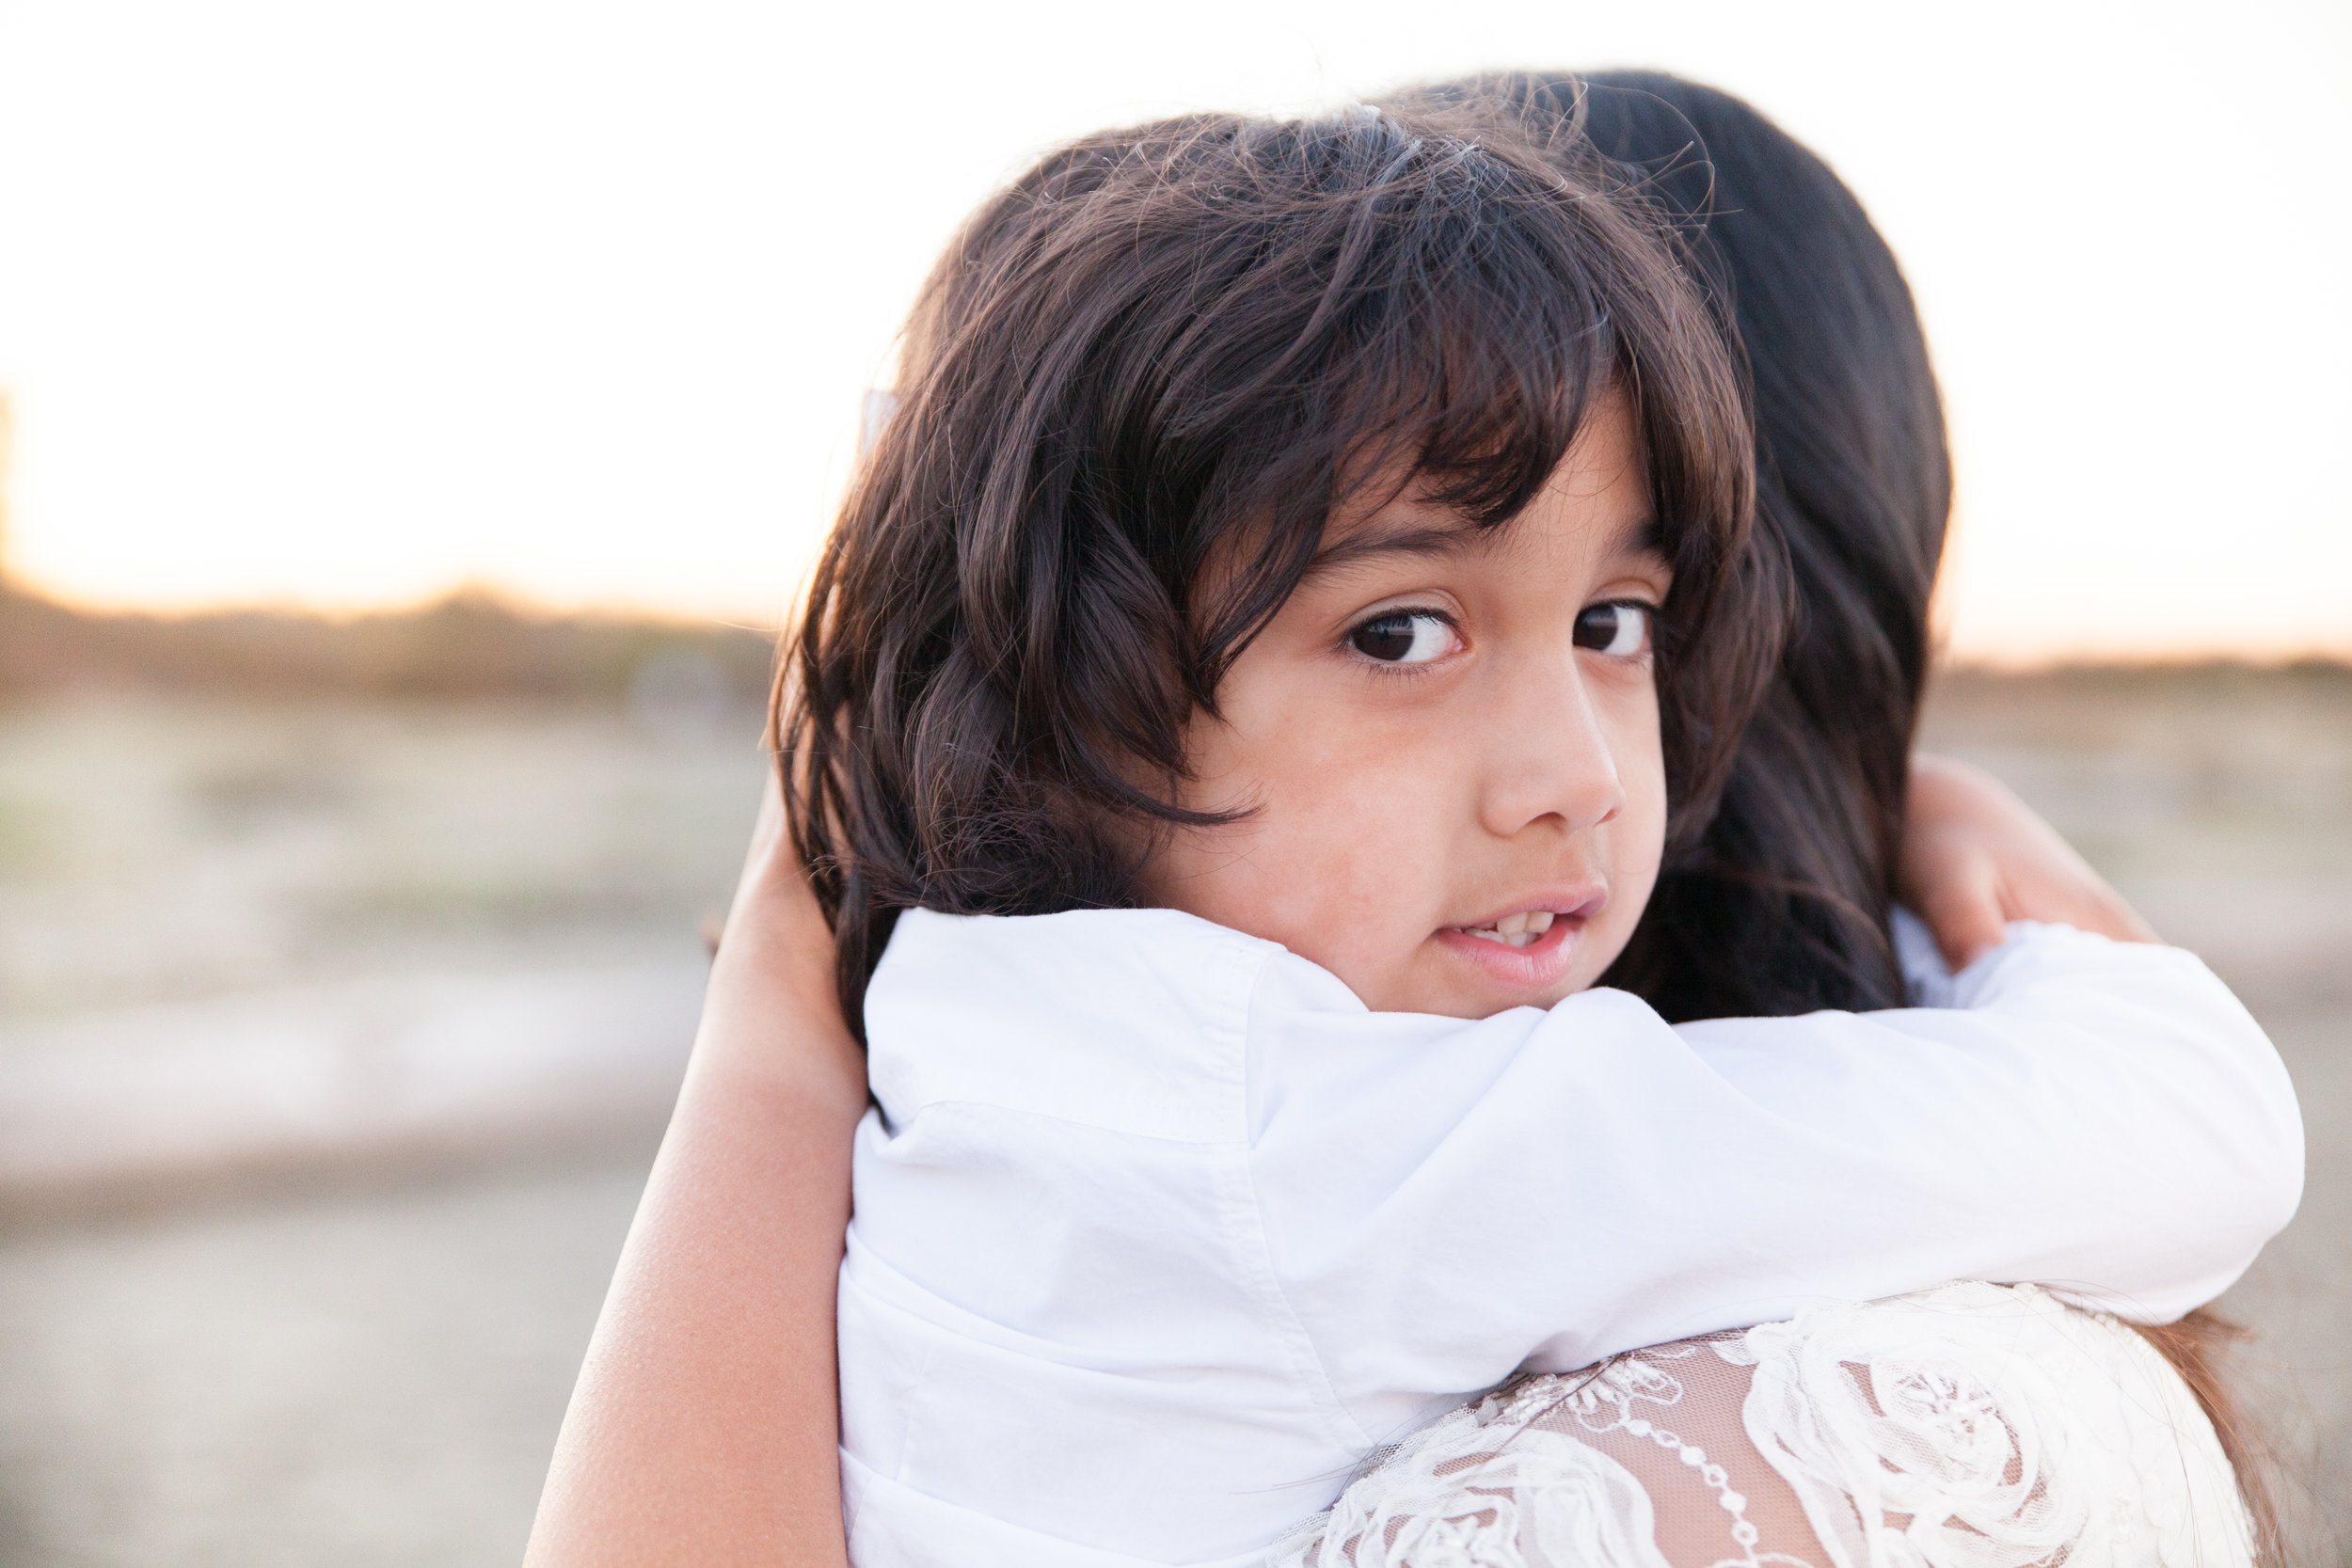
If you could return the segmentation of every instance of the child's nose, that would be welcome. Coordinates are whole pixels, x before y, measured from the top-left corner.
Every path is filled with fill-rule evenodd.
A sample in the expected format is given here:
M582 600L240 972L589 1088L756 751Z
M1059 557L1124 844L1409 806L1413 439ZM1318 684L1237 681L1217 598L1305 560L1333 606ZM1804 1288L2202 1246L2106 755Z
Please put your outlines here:
M1498 836L1510 837L1549 817L1570 833L1597 827L1614 816L1626 800L1614 750L1619 741L1572 655L1500 685L1489 717L1480 805L1481 824Z

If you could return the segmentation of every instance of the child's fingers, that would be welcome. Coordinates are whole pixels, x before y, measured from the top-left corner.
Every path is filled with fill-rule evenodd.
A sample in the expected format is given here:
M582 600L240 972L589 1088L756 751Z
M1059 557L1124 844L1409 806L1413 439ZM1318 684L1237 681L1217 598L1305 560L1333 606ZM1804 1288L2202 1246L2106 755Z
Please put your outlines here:
M2026 920L2067 925L2118 941L2154 942L2155 932L2051 826L1991 774L1954 760L1923 754L1915 759L1902 867L1905 897L1927 920L1955 968L2002 941L2006 921Z
M1920 881L1915 892L1917 911L1929 927L1947 964L1955 974L2005 941L2009 915L1997 869L1990 857L1968 855L1946 863L1933 878Z
M829 974L833 949L832 931L787 831L787 816L777 770L770 767L745 861L731 908L714 943L754 962L784 962L820 966Z
M2121 942L2156 942L2161 940L2149 923L2112 888L2084 864L2046 874L2032 868L2010 867L2008 879L2013 887L2008 900L2010 918L2040 920L2062 924Z

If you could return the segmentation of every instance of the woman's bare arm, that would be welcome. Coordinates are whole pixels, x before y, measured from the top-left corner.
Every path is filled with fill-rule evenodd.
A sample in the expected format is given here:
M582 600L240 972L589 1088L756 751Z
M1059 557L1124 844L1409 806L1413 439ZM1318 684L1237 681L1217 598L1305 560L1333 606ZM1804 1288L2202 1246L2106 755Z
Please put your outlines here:
M528 1568L713 1563L827 1568L847 1563L839 1505L834 1294L849 1212L851 1135L867 1101L863 1059L843 1025L834 990L831 936L784 839L782 806L772 781L719 949L685 1085L625 1247L562 1430L527 1555Z

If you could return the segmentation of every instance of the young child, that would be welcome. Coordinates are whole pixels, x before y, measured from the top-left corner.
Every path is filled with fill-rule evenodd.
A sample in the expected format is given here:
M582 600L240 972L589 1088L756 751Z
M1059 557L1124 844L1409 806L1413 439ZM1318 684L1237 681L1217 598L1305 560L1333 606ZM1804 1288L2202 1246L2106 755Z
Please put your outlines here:
M1694 834L1770 659L1775 585L1745 546L1748 438L1732 368L1662 241L1597 183L1580 184L1498 129L1364 114L1300 124L1202 117L1081 143L1050 157L978 216L937 271L909 339L899 405L819 570L787 725L794 831L836 924L845 1006L864 1020L876 1107L862 1130L840 1322L845 1487L854 1560L882 1565L1247 1563L1414 1425L1521 1368L1566 1370L1627 1349L1967 1277L2045 1282L2157 1322L2217 1294L2294 1208L2301 1142L2285 1074L2251 1020L2188 955L2032 927L1951 981L1941 1010L1668 1024L1600 980L1632 938L1662 857Z

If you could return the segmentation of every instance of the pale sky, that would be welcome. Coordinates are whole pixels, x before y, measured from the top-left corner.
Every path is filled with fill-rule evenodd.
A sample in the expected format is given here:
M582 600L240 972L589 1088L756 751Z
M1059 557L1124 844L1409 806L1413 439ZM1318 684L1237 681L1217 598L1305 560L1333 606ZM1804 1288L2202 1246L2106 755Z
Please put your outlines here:
M865 388L876 384L914 288L960 217L1035 152L1063 136L1185 108L1311 108L1482 67L1659 66L1744 94L1833 162L1886 231L1920 298L1948 400L1963 499L1946 609L1956 651L2007 660L2069 655L2352 653L2352 10L2336 0L2237 0L2232 4L1407 4L1393 0L1209 0L1184 5L824 6L530 0L0 0L0 379L18 423L6 565L44 590L103 605L398 605L476 581L554 606L620 606L771 624L785 609L828 521Z

